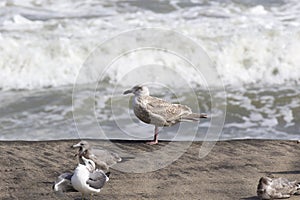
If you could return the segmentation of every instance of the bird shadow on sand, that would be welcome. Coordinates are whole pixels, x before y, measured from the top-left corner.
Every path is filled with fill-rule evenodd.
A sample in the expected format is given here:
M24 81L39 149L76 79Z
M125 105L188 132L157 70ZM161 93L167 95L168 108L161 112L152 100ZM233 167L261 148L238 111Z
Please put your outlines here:
M260 200L260 198L256 196L251 196L253 197L248 197L242 198L239 200Z

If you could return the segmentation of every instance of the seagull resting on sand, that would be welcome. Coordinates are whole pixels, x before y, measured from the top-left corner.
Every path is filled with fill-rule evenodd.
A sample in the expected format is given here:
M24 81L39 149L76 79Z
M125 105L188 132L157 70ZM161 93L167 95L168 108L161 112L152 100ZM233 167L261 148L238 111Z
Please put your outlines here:
M153 141L149 142L150 145L158 143L158 127L171 126L184 121L198 121L202 118L207 118L207 114L201 114L193 113L191 109L188 106L179 104L172 104L159 98L153 97L149 95L149 91L147 87L138 85L131 89L124 91L124 95L131 93L135 95L132 102L135 115L137 116L137 118L146 123L155 125L154 136Z
M257 194L259 198L264 200L267 199L283 199L288 198L292 195L296 194L300 194L300 184L295 181L290 181L284 178L270 179L272 178L267 177L264 177L260 178L259 183L257 189Z
M90 199L92 198L92 194L95 193L99 193L101 189L109 179L109 177L108 179L109 173L105 174L102 170L99 170L95 168L95 164L92 160L81 157L85 164L78 164L77 168L75 169L74 173L65 173L59 176L57 180L54 184L52 189L56 192L63 192L78 191L82 193L82 199L84 199L84 195L89 194L91 195Z
M80 141L80 142L74 145L72 145L72 148L79 148L78 153L74 156L78 156L81 163L83 163L81 157L85 157L92 160L96 164L97 168L98 168L106 172L110 169L108 168L119 162L123 161L122 160L120 156L118 154L111 152L105 150L92 148L90 145L87 141Z

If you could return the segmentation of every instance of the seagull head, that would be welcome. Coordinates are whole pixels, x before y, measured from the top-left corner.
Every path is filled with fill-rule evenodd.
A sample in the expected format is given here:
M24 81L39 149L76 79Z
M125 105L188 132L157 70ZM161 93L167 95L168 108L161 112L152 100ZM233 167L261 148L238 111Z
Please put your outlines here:
M125 95L131 93L132 93L136 96L149 96L149 89L145 86L137 85L132 88L128 90L124 91L123 95L124 94Z
M71 146L73 148L79 148L79 152L82 153L88 149L90 148L90 146L88 142L86 141L80 141L80 142L76 144Z
M91 172L92 172L96 170L96 166L94 162L94 161L91 160L86 158L83 156L81 157L84 163L84 164L90 173Z

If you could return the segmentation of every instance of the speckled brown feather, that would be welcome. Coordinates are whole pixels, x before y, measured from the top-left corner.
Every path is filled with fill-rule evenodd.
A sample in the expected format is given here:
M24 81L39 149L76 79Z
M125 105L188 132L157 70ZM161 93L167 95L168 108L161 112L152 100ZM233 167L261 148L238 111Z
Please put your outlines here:
M138 103L134 106L134 112L137 117L142 121L149 124L153 124L157 126L170 126L175 124L179 122L184 118L192 114L193 114L191 110L188 106L177 104L172 104L161 99L155 97L149 96L141 96L137 98Z

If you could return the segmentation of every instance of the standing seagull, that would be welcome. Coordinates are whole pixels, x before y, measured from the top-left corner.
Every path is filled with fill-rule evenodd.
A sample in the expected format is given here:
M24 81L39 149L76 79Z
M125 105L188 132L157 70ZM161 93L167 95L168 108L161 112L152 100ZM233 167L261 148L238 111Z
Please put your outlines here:
M58 193L65 192L74 192L78 191L82 193L82 198L83 200L85 194L88 194L99 193L101 189L108 180L109 173L105 174L102 170L99 170L95 168L95 164L92 160L81 157L85 164L78 164L77 168L75 169L74 173L65 173L61 174L55 182L53 186L53 190Z
M132 102L135 115L142 121L146 123L155 125L154 136L153 141L149 142L150 145L158 143L158 127L171 126L177 123L185 121L199 121L199 118L207 118L207 114L201 114L193 113L191 109L188 106L179 104L172 104L163 100L149 95L149 91L147 87L138 85L131 89L124 91L123 95L131 93L135 95Z
M122 161L121 157L118 154L104 150L100 149L93 149L87 141L80 141L80 142L74 145L72 145L72 148L79 148L78 153L75 155L79 157L80 162L84 162L80 159L83 157L93 160L97 167L98 168L106 172L109 170L109 167L117 163L118 162Z

